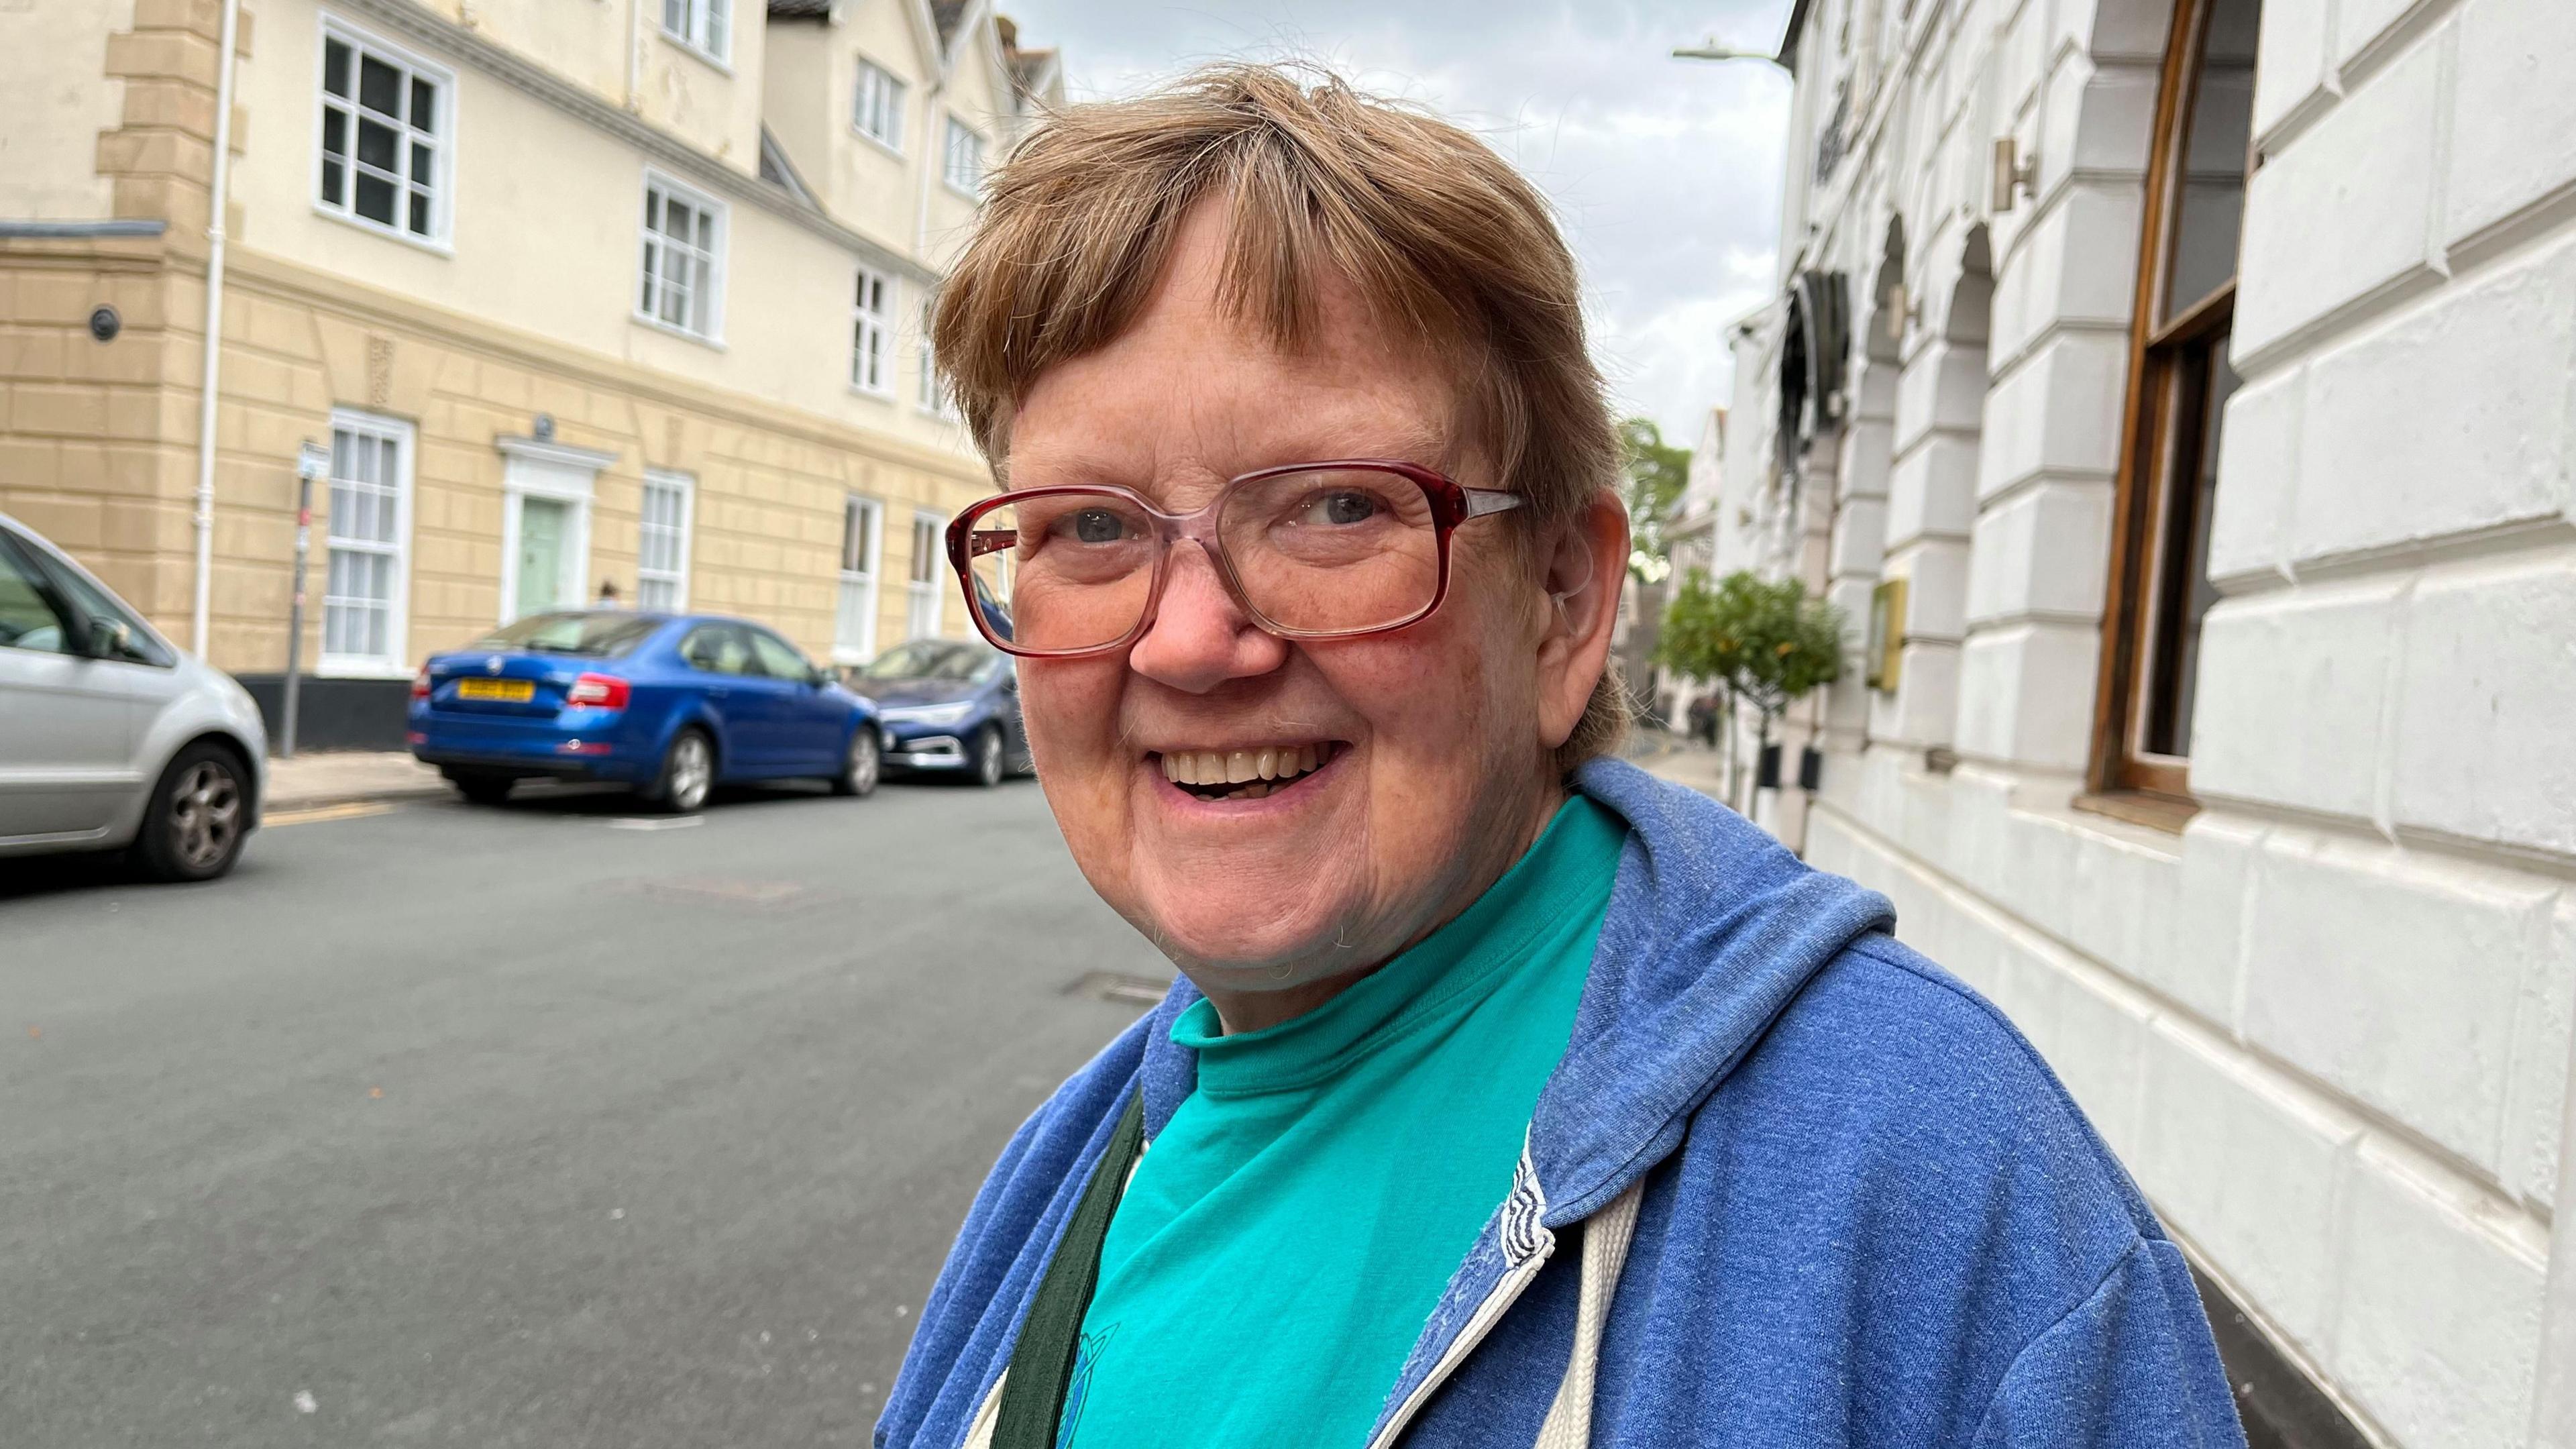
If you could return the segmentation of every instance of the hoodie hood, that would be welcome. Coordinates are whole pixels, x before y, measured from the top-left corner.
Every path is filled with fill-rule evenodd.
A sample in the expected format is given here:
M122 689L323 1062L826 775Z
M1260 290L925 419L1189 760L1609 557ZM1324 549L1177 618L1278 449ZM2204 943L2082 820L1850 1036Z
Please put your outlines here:
M1548 1206L1543 1219L1550 1228L1587 1217L1676 1148L1690 1116L1746 1055L1806 983L1860 936L1894 932L1895 912L1885 896L1808 866L1762 829L1698 791L1661 780L1623 761L1606 759L1586 763L1574 776L1575 787L1627 820L1631 829L1566 1056L1542 1093L1531 1123L1529 1152Z

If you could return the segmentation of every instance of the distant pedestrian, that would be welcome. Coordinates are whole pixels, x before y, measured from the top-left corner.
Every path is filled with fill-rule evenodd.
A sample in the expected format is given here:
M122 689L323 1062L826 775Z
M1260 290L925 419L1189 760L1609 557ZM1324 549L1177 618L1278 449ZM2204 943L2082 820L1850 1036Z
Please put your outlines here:
M600 609L610 610L621 609L623 604L620 592L614 580L602 579L594 607Z
M1688 734L1713 748L1717 745L1718 711L1714 695L1704 693L1693 699L1687 710Z
M2232 1449L2245 1441L2186 1260L2046 1064L1992 1005L1897 940L1885 898L1804 864L1742 817L1615 757L1627 710L1608 660L1630 548L1611 421L1584 336L1580 279L1543 199L1484 142L1422 111L1242 64L1133 99L1059 109L1001 167L936 303L932 342L977 440L1013 489L961 513L945 537L978 630L1020 661L1020 703L1054 821L1090 885L1182 971L1165 1000L1053 1093L1004 1148L928 1297L874 1439L880 1449L1405 1449L1747 1446ZM1030 908L1005 879L955 908L979 916Z

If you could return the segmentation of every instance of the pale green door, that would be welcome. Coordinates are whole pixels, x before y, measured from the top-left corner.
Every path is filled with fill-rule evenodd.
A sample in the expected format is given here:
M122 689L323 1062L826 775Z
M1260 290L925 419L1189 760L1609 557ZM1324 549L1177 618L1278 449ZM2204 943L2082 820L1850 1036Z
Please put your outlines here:
M556 608L564 603L562 577L569 505L560 501L525 496L521 503L514 617Z

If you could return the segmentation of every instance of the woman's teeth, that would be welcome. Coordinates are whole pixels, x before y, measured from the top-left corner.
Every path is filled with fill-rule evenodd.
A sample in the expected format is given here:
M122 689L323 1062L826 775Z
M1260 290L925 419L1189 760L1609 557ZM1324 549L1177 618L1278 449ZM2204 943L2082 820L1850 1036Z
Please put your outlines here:
M1299 745L1228 751L1171 751L1161 755L1163 773L1174 783L1191 788L1191 792L1212 799L1257 799L1315 769L1330 759L1333 747L1330 741Z

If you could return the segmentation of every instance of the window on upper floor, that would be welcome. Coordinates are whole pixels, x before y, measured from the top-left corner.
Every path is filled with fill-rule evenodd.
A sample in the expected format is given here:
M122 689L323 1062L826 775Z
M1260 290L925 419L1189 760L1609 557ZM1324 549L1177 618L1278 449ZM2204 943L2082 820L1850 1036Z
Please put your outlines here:
M906 88L903 82L884 68L864 59L857 62L852 125L860 133L900 153L902 141Z
M409 239L436 242L446 237L450 188L447 161L452 124L453 75L330 19L323 26L316 203L324 212Z
M856 273L852 325L851 386L873 394L890 395L893 387L888 356L890 349L888 336L894 296L894 282L883 275L861 267Z
M726 214L724 205L658 174L647 176L641 237L641 286L637 312L638 319L711 341L721 336Z
M981 135L953 115L947 118L943 173L946 182L952 189L971 197L979 194L984 172L983 148L984 143Z
M2149 214L2138 292L2130 434L2115 503L2115 545L2097 729L2095 788L2185 796L2202 618L2218 597L2206 570L2224 414L2239 381L2228 363L2239 243L2251 154L2250 115L2261 0L2183 0L2176 6L2148 182Z
M730 51L731 0L662 0L662 28L667 35L719 61L728 60Z

